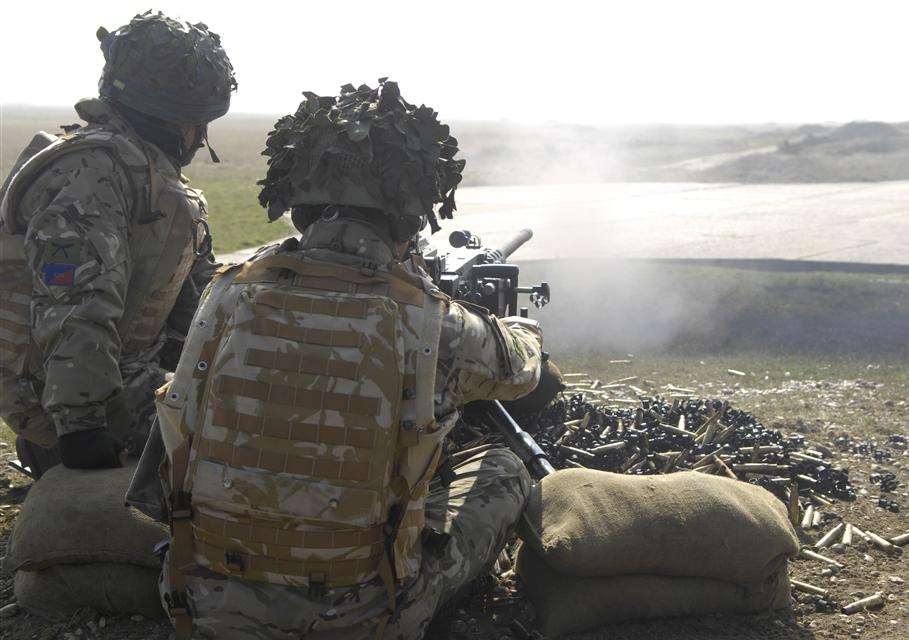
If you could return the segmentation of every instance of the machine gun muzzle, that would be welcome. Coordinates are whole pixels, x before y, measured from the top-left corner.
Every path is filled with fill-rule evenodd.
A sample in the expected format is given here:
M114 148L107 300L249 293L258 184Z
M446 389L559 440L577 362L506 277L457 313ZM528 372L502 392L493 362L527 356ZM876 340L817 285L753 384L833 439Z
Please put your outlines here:
M522 245L533 237L533 232L529 229L522 229L506 240L503 245L495 249L489 249L487 253L489 257L489 262L505 262L511 254L520 249Z

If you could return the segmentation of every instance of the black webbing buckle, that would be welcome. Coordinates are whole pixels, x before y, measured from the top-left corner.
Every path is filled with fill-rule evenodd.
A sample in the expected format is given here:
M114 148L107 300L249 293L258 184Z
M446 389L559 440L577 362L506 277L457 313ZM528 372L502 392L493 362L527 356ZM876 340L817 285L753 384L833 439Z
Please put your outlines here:
M436 475L444 487L449 487L453 481L458 477L454 469L451 458L446 456L439 465L436 471Z
M308 597L315 599L323 599L327 594L328 590L326 582L328 578L324 572L312 572L308 578Z
M163 598L167 607L168 611L171 616L185 615L189 615L188 604L184 593L176 590L172 590L164 594Z
M421 541L424 549L436 557L441 557L452 535L431 527L425 527L421 533Z
M225 551L224 557L227 567L233 571L242 572L245 570L245 562L243 554L235 551Z
M154 555L163 561L170 547L171 543L171 538L167 537L159 542L154 546L153 551Z
M192 508L191 494L183 491L179 491L171 496L170 505L170 517L171 521L179 521L191 519L193 513Z

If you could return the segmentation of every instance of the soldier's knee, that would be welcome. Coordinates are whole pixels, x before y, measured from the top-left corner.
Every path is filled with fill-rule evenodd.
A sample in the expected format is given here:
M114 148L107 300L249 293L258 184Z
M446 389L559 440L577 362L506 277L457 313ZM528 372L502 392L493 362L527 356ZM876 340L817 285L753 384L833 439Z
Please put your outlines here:
M496 448L483 453L482 457L490 463L499 467L503 473L510 475L516 475L527 474L526 468L523 463L517 455L509 449L505 448Z
M530 475L520 458L510 450L505 448L498 448L484 452L469 462L477 463L478 475L482 476L485 482L496 485L517 504L523 509L529 498L532 482Z

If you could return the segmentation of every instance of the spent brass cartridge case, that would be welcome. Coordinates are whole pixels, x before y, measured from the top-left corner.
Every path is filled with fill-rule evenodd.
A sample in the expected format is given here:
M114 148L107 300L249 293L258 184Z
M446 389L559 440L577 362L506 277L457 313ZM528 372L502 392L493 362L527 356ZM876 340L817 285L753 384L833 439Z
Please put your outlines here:
M813 505L809 505L805 510L801 522L801 528L806 529L810 528L813 520L815 507Z
M825 563L840 569L844 568L844 565L831 558L817 553L807 548L803 548L800 552L800 557L817 560Z
M830 593L826 590L813 585L795 580L790 580L791 586L794 590L826 597Z
M845 523L840 522L817 542L814 546L816 549L820 549L830 545L840 536L845 527Z
M866 537L870 538L870 542L882 550L891 553L900 553L901 548L892 544L878 535L869 531L865 532Z
M847 524L844 530L842 538L841 543L846 546L851 546L853 541L853 524Z
M849 615L865 610L883 606L884 602L883 594L879 592L865 598L856 601L842 607L842 613Z

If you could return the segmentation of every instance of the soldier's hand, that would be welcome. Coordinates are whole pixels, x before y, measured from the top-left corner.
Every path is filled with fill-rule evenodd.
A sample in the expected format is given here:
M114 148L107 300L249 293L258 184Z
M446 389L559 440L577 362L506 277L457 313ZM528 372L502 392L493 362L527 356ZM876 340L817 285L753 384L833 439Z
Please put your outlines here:
M543 410L556 399L559 394L566 389L561 372L550 358L543 362L540 380L536 388L527 395L517 400L503 403L506 409L511 413L522 415L537 413Z
M68 468L77 469L89 469L112 468L120 467L124 464L122 455L124 448L120 442L105 429L99 428L65 434L59 438L59 446L62 464Z

